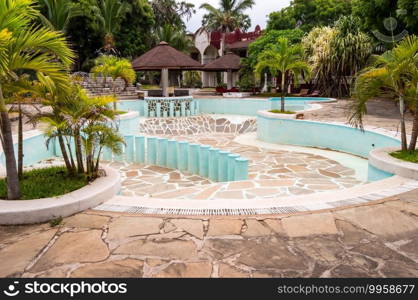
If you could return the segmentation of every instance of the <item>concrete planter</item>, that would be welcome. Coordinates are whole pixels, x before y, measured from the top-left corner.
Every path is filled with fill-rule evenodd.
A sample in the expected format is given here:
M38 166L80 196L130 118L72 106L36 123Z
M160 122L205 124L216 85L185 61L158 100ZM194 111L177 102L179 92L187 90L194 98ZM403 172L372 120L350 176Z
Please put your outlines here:
M80 189L65 195L57 197L32 200L22 200L12 201L0 200L0 225L10 225L29 224L45 222L60 217L66 217L96 206L114 197L120 191L120 175L117 170L110 168L104 168L108 176L99 178L92 183Z
M376 168L384 171L388 173L395 174L402 177L411 179L418 180L418 164L405 161L397 159L391 156L390 153L400 150L399 148L395 147L384 147L386 148L381 148L371 151L369 155L369 162L372 166Z
M297 112L293 114L271 113L273 112L267 111L259 111L258 114L268 118L275 119L296 119L296 118L298 114L303 114L303 110L302 112Z

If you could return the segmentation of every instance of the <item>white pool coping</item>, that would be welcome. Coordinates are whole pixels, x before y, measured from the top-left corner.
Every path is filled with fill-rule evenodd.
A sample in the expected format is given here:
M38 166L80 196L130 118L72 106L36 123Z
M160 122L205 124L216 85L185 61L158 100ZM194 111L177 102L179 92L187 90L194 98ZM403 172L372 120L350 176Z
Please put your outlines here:
M371 165L375 167L388 173L394 174L408 178L418 180L418 164L401 160L391 156L390 153L401 150L400 148L392 147L387 147L376 149L370 152L369 157L369 161Z
M283 214L324 210L355 205L361 205L413 190L418 189L418 182L398 176L394 176L390 178L364 185L357 186L349 189L343 190L316 193L305 195L272 198L246 199L225 199L203 200L177 199L163 199L138 197L116 196L103 204L94 208L95 210L158 215L188 215L193 216L197 215L201 216L232 215L260 215Z
M66 217L96 206L111 199L120 191L121 185L120 173L116 170L112 168L103 168L106 173L106 177L100 177L90 184L78 190L62 196L49 198L30 200L0 200L0 225L6 225L31 224L44 222L61 217Z

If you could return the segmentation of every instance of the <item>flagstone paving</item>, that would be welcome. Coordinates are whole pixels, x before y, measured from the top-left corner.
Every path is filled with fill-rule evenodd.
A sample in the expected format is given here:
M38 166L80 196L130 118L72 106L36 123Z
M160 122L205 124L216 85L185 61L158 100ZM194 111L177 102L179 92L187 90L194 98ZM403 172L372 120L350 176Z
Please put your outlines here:
M24 226L0 226L0 276L5 277L215 277L358 277L418 277L418 190L407 193L368 205L300 215L261 216L257 218L241 218L225 217L219 218L149 217L108 212L89 211L64 219L59 226L52 228L47 224Z
M119 168L122 174L122 196L134 196L164 198L189 199L201 200L206 199L269 198L285 196L307 194L324 191L350 188L364 183L356 178L354 170L344 166L336 161L315 154L283 151L273 151L251 146L247 146L234 142L235 135L227 134L218 134L209 136L205 135L169 136L171 138L207 145L236 153L250 160L249 167L249 181L225 183L215 183L205 178L176 170L160 167L145 165L114 162L107 165L115 168Z

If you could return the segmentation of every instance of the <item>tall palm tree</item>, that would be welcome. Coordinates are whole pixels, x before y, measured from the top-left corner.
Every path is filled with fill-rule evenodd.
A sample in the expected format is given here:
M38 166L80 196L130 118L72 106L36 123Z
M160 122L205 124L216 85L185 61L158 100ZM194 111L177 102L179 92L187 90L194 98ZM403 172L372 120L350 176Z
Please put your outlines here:
M19 78L18 73L24 71L30 70L36 74L44 74L50 76L60 87L65 89L67 84L65 77L66 70L72 62L74 55L68 46L62 34L43 27L35 27L31 24L37 18L39 13L34 8L34 0L4 0L0 2L0 72L0 110L1 132L1 140L6 160L8 199L19 199L20 195L19 181L17 171L11 127L11 123L8 115L5 96L3 86L11 83Z
M203 26L210 30L217 30L223 32L231 32L238 28L246 30L251 26L251 21L248 15L244 14L244 11L250 8L255 4L255 0L219 0L219 8L216 8L209 3L205 3L200 6L200 8L206 9L207 13L203 18Z
M74 3L70 0L39 0L41 4L43 4L45 8L45 15L40 15L41 20L44 25L54 30L66 32L68 26L71 19L75 17L83 15L83 11L78 5Z
M408 150L405 120L406 102L411 101L417 97L418 81L418 38L415 36L409 36L404 39L393 49L376 58L372 66L362 71L356 79L354 93L356 100L353 105L351 115L349 120L352 125L362 128L363 122L363 117L367 112L367 101L379 95L390 95L396 99L399 103L401 130L401 142L403 151ZM412 138L409 146L409 150L415 150L418 133L418 113L416 110L414 121Z
M262 52L259 57L255 70L256 74L261 74L268 70L273 77L281 75L281 112L285 112L285 95L289 81L292 78L296 84L302 72L307 77L309 76L311 71L309 65L303 60L303 49L301 45L291 45L288 39L282 37L277 40L277 44L273 47Z
M104 38L103 43L103 50L107 53L113 53L116 51L115 46L115 39L114 35L119 29L122 21L126 14L131 10L131 6L129 3L118 0L94 0L93 10L95 14L98 21L96 25L97 25L98 29L103 31Z

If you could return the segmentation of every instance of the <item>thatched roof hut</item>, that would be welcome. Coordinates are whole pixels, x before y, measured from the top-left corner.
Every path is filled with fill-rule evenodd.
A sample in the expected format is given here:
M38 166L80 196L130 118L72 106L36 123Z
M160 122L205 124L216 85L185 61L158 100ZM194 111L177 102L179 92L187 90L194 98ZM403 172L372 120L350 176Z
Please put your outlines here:
M198 62L193 59L186 54L181 52L170 46L165 42L160 42L158 45L141 56L133 60L132 65L134 69L138 71L142 70L160 70L164 69L179 70L187 70L202 69L202 65Z
M203 68L204 71L212 72L219 72L231 70L232 71L238 71L241 67L241 59L238 55L231 53L227 53L226 55L222 56L215 60L206 64Z

